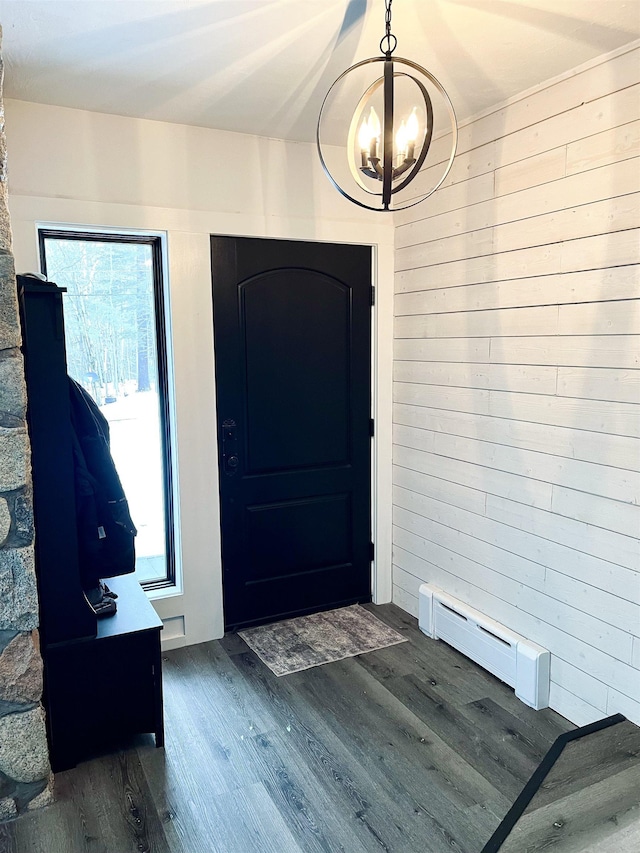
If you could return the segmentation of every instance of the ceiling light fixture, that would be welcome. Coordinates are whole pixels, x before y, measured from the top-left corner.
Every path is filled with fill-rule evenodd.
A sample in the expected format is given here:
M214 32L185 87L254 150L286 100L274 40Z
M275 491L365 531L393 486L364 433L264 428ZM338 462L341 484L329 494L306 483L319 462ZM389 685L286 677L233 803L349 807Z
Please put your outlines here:
M411 60L393 56L398 40L391 32L391 0L385 0L385 34L380 43L381 56L369 58L355 64L342 73L331 86L322 104L317 126L316 139L321 164L331 183L345 198L362 207L382 211L405 209L423 201L436 191L445 179L452 165L457 145L457 126L454 108L446 91L431 73ZM348 131L345 161L343 145L330 144L340 137L340 113L345 104L352 107L352 117ZM416 177L426 171L430 174L411 192L401 194ZM438 145L433 147L435 123L443 125L442 144L438 133ZM433 168L425 161L430 150L435 154L430 158ZM381 77L378 63L384 63ZM447 114L451 125L449 130L446 121ZM444 171L435 168L438 163Z

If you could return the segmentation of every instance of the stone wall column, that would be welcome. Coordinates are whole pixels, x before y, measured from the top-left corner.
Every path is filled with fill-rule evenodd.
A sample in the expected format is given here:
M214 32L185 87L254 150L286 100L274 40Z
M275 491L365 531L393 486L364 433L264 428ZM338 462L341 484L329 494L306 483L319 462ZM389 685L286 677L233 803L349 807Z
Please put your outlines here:
M3 67L0 52L0 821L12 818L21 812L48 803L51 798L52 779L50 771L43 710L41 705L42 687L42 665L38 641L38 607L34 565L33 539L34 535L29 444L26 422L26 395L16 292L16 283L7 195L6 144L2 95Z

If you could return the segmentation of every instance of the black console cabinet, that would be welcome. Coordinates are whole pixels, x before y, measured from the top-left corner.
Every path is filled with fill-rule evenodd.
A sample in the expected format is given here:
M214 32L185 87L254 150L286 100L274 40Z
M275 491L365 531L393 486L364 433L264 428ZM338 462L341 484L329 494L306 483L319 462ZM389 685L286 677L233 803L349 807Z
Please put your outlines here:
M35 530L35 558L40 607L41 650L44 663L44 700L52 768L60 771L135 734L154 732L157 746L163 746L163 724L160 637L162 623L137 581L131 575L109 580L109 587L118 594L118 612L113 616L97 620L82 591L78 564L74 485L62 299L63 288L18 275L18 290L28 402L27 418L31 444Z
M109 587L118 594L118 610L115 615L98 620L98 632L96 638L51 646L45 650L46 684L46 708L49 727L51 760L54 771L73 767L80 760L121 742L134 733L155 732L156 746L163 746L163 729L160 633L162 624L135 578L128 575L109 580Z

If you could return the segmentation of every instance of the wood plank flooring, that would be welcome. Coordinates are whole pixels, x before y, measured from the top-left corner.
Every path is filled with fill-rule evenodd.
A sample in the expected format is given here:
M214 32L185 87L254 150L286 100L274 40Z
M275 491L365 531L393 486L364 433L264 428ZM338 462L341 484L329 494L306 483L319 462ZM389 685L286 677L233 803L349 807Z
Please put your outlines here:
M621 853L640 850L640 728L627 721L568 743L540 788L500 849L500 853L532 853L542 850L552 853L588 853L607 849Z
M419 632L415 619L391 604L370 610L409 638L408 643L276 679L237 635L164 654L166 749L157 751L146 738L125 751L85 763L56 777L56 803L47 808L0 827L0 853L380 853L479 853L555 738L573 726L552 711L535 712L518 701L511 690L442 643L431 641Z

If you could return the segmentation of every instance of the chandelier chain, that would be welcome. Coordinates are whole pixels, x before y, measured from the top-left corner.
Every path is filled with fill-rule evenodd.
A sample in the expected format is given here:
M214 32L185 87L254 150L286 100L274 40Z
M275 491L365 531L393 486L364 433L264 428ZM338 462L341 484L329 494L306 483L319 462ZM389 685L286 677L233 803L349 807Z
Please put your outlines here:
M389 56L393 53L397 45L397 37L391 33L391 17L392 13L391 8L392 4L392 0L385 0L385 34L380 43L381 52Z

